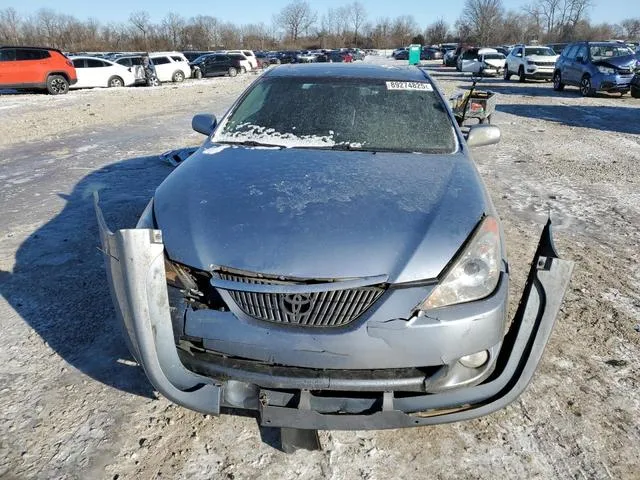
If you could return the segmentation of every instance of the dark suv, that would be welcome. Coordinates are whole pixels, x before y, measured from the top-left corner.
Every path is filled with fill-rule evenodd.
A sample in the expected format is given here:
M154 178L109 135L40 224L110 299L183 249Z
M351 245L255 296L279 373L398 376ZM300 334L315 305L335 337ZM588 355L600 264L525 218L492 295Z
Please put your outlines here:
M46 90L53 95L68 93L69 86L77 82L76 72L72 62L59 50L47 48L21 47L0 47L0 88L25 89L39 89Z
M555 65L553 80L554 90L561 91L567 85L577 86L583 96L593 96L599 91L610 92L618 92L623 95L630 90L630 84L637 66L637 61L632 50L618 42L577 42L568 45L562 52Z
M229 54L213 54L200 57L194 62L190 63L195 76L199 77L222 76L227 75L234 77L243 70L240 62L243 57L239 55ZM197 68L200 72L200 74L195 73Z

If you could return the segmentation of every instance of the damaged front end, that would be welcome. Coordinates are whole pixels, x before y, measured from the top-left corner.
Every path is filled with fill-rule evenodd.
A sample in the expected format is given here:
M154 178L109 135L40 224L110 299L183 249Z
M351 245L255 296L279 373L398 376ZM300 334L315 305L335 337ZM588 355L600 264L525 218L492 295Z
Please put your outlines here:
M304 429L350 430L395 428L453 422L486 415L506 406L522 393L533 376L551 332L572 272L573 262L559 259L553 246L550 222L544 227L518 310L504 339L491 353L496 359L486 376L479 385L438 391L429 388L429 382L437 382L437 372L406 368L399 374L391 369L366 376L359 370L341 370L319 365L316 369L285 367L286 363L266 360L264 368L257 368L255 363L238 358L214 355L204 350L196 357L175 345L181 342L173 328L170 295L175 295L175 288L167 284L168 277L180 281L181 271L167 271L161 230L146 228L127 229L111 232L105 222L95 194L95 205L111 291L117 313L125 328L131 351L158 392L174 402L196 411L217 415L222 407L244 408L258 412L260 423L265 426ZM218 328L232 329L234 312L221 311ZM229 280L218 278L212 282L226 300L224 287ZM371 329L371 335L391 338L393 323L387 331ZM374 288L354 283L351 287L370 291L372 299L379 294ZM277 289L272 285L256 285L252 288L257 292ZM330 352L305 352L330 360ZM197 291L199 285L191 285L190 290ZM279 330L275 329L270 334L276 337Z

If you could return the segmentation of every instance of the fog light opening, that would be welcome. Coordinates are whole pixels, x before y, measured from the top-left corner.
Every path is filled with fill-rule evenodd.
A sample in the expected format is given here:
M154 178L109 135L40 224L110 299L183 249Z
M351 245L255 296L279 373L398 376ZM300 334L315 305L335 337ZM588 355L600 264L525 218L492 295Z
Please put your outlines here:
M458 360L460 364L468 368L479 368L486 364L489 359L489 352L485 350L485 351L478 352L473 354L462 357Z

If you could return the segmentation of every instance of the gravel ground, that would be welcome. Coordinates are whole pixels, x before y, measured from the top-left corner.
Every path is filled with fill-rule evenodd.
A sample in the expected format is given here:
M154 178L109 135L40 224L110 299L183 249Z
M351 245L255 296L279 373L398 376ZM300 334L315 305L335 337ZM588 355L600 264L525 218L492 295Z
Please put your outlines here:
M12 95L0 96L0 205L0 329L0 477L7 478L302 478L589 478L638 479L640 443L640 227L640 100L604 95L584 100L574 88L554 93L549 83L485 80L482 87L498 92L498 110L492 119L504 134L500 145L477 149L476 160L503 221L512 271L512 311L518 299L541 228L549 211L556 225L555 235L561 256L576 261L576 269L554 332L533 382L521 398L502 412L465 423L407 430L368 432L320 432L324 451L281 454L273 431L259 430L251 417L205 416L174 406L153 392L142 371L130 361L118 331L108 293L90 198L92 190L103 189L104 210L111 226L132 226L156 185L171 171L156 156L164 150L198 144L202 137L190 131L190 116L202 110L221 115L253 77L249 75L159 87L73 92L66 96ZM427 67L447 94L470 85L469 78L431 62ZM393 61L370 57L381 64Z

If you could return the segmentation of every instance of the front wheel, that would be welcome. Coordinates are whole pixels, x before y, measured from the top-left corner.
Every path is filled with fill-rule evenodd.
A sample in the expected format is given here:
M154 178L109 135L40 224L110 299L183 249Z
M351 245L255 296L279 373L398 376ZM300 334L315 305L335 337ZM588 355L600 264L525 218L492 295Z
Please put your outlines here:
M555 72L553 78L553 89L556 91L561 91L564 89L565 85L561 80L561 73L559 72Z
M201 70L199 69L197 69L194 73L194 78L198 79L202 79L203 78L203 74Z
M122 87L124 86L124 82L121 77L115 76L109 79L108 83L108 87L113 88L117 88Z
M247 71L245 67L243 65L240 69L240 73L243 74L245 74Z
M238 72L236 68L232 67L231 66L228 70L228 75L231 77L236 77Z
M640 88L636 88L632 87L630 91L632 97L635 98L640 98Z
M592 85L591 80L589 76L585 75L581 80L580 85L580 92L583 97L595 96L595 91L592 87Z
M503 74L503 78L505 81L509 81L511 77L511 74L508 69L508 66L505 66Z
M54 95L66 94L69 89L69 84L67 80L63 76L59 75L52 75L47 78L46 87L49 94Z

